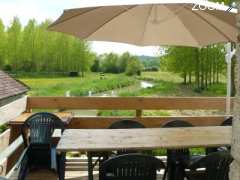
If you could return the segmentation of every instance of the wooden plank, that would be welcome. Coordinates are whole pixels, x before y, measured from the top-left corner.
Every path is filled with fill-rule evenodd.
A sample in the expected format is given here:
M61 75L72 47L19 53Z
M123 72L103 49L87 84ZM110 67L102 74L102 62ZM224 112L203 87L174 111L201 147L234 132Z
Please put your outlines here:
M143 117L139 118L131 117L73 117L70 122L68 126L68 128L77 129L94 129L107 128L114 122L124 119L136 120L144 125L149 128L153 128L160 127L166 123L173 120L184 120L189 122L195 126L213 126L220 125L226 118L226 116L218 116L215 115L211 116L184 116L174 117L170 116L162 117Z
M23 112L26 110L27 98L25 95L23 98L22 96L22 98L15 101L4 106L0 107L0 117L1 117L0 121L0 125L9 122L9 121L14 119L18 116Z
M136 110L136 118L141 118L142 114L142 110Z
M30 172L27 178L27 180L58 180L58 176L54 172L45 170L39 170L31 172ZM66 171L65 178L67 180L88 180L87 171L82 172L80 171ZM11 176L7 179L12 180L18 180L18 173L19 172L15 171L10 175ZM94 180L99 180L99 177L98 172L94 172ZM162 180L162 174L158 174L157 179L158 180Z
M0 154L0 164L1 164L16 151L18 147L19 147L23 144L23 140L21 136L18 137L18 138L5 149Z
M15 119L9 122L9 125L17 124L21 124L29 117L35 113L24 113L22 114ZM72 117L72 113L68 112L59 112L57 113L53 113L61 119L66 122L70 121L70 120Z
M10 135L10 129L8 129L1 134L0 135L0 154L6 147L7 149L9 141Z
M225 105L226 105L224 97L170 97L166 98L150 97L28 97L28 108L35 109L35 108L58 109L91 109L122 110L155 110L159 109L166 110L177 109L181 110L188 109L194 110L195 109L204 109L208 110L213 109L225 110Z
M17 148L13 154L7 159L7 163L6 172L7 173L13 168L21 155L23 151L24 147L22 144L21 146ZM20 124L18 125L11 125L10 128L10 132L9 145L11 145L14 141L20 137L21 133L21 126Z
M9 129L5 131L1 134L0 135L0 154L8 147L10 135L10 129ZM2 176L6 174L6 168L7 162L6 160L0 163L0 176Z
M205 147L215 147L227 145L231 145L231 141L232 127L227 127L216 126L214 127L205 127L171 128L156 128L134 129L81 129L83 130L75 129L67 129L63 134L57 147L57 150L62 152L73 151L110 151L122 149L131 150L143 150L165 148L169 149L174 148Z

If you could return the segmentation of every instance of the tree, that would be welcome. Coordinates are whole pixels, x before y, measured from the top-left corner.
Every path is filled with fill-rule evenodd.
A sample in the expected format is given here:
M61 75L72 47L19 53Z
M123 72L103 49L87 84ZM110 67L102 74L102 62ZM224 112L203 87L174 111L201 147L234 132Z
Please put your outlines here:
M131 56L131 60L130 58L127 66L126 69L126 75L131 76L136 75L140 75L143 68L143 66L137 57L133 56L132 58Z
M7 42L7 46L8 64L11 64L13 70L18 70L19 66L21 62L20 61L19 54L20 56L21 35L21 25L19 19L16 17L15 16L11 25L8 29L7 31L8 35Z
M125 72L127 67L128 62L131 57L130 53L128 52L126 52L122 54L119 59L118 64L118 68L120 73Z
M107 54L103 54L105 55L101 56L101 67L103 71L103 72L108 73L119 73L118 64L118 58L119 58L117 54L111 53Z
M6 47L5 49L6 45L6 34L4 29L4 25L1 19L0 20L0 69L3 69L6 59L5 60L6 56Z
M211 84L219 83L219 79L221 73L225 73L226 66L224 58L224 53L223 48L224 49L223 45L214 45L206 47L200 49L188 47L169 47L166 51L167 55L161 57L161 68L170 71L177 73L181 75L183 79L183 83L185 84L189 83L190 85L195 79L195 91L200 92L205 89L207 89Z
M99 59L95 59L92 66L91 67L91 71L94 72L100 72L101 71L100 64L100 60Z
M36 45L37 41L36 34L36 21L33 19L28 22L27 26L25 26L25 27L22 34L21 51L20 57L21 59L21 63L19 64L19 68L24 71L36 71L37 67L37 61L36 56L37 50L38 50Z

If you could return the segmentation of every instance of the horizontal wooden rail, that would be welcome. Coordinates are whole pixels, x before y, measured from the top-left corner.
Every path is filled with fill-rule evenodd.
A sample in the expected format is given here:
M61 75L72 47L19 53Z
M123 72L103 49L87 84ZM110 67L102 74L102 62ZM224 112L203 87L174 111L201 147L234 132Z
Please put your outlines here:
M211 110L215 109L218 110L225 110L226 102L225 104L226 98L222 97L169 97L165 98L151 97L28 97L27 108L28 110L35 109L88 109L111 110L170 110L198 110L196 109Z
M11 155L13 155L23 143L23 140L21 136L20 136L14 141L0 153L0 165L1 165L3 169L1 170L5 173L9 172L7 171L5 165L6 167L6 162L9 157L11 157Z
M0 157L0 165L4 160L5 162L6 158L10 157L17 149L19 147L23 144L23 141L22 136L19 136L13 143L8 146L5 150L1 152Z
M227 117L225 116L187 116L175 117L169 116L171 117L142 117L135 119L137 118L129 117L73 117L68 126L68 128L77 129L90 129L107 128L114 122L123 119L130 119L138 121L145 125L145 126L149 128L153 128L160 127L169 121L179 119L184 120L189 122L195 126L217 126L221 124Z

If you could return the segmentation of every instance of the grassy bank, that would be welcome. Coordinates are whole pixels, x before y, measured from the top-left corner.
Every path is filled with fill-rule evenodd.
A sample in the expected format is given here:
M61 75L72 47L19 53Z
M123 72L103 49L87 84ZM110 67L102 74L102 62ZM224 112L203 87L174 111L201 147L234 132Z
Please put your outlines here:
M172 73L168 72L164 72L158 71L160 72L143 72L140 78L139 76L140 81L141 80L145 80L153 82L155 86L152 88L144 89L140 89L136 91L126 92L121 93L120 95L123 96L225 96L226 94L226 85L222 79L223 82L209 86L209 88L201 92L202 93L195 92L195 88L194 84L182 84L182 79L179 75Z
M19 78L19 81L20 80L30 87L31 89L29 93L32 96L64 96L66 92L66 91L70 91L71 95L76 96L81 96L88 95L88 91L92 91L92 93L97 93L118 88L125 87L134 84L137 80L132 77L128 77L122 74L115 75L113 74L106 74L104 79L100 79L100 78L99 74L93 73L89 73L83 78L78 77L74 78L68 77L57 77L35 78Z

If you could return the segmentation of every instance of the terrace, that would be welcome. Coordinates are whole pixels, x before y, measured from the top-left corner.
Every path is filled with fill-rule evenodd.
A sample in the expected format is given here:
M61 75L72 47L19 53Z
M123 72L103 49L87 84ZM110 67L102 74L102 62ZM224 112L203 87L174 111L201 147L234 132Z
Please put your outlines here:
M9 129L0 136L3 141L2 151L0 155L1 174L10 179L24 179L28 171L28 167L35 163L40 166L43 157L44 166L53 169L53 163L58 171L59 179L76 179L78 178L91 180L99 178L105 180L126 178L141 179L148 180L149 175L154 179L164 179L163 173L167 172L167 179L172 180L174 176L181 176L183 180L188 174L194 172L196 176L204 172L208 179L228 179L229 166L234 158L234 163L237 168L233 168L236 172L239 167L238 144L231 146L232 132L236 134L238 128L233 128L236 132L232 131L232 127L222 126L223 121L232 116L230 111L235 100L235 109L239 109L239 97L231 98L231 59L235 52L233 44L228 44L226 48L227 54L226 58L228 75L227 98L217 97L29 97L25 96L0 108L0 114L4 118L3 122L8 122ZM88 40L119 42L132 44L157 46L161 45L186 46L196 47L197 55L193 57L197 59L198 68L204 64L205 58L198 55L199 49L211 44L222 42L234 43L240 41L236 37L237 31L235 19L236 14L229 12L232 8L221 5L219 9L216 5L206 2L196 4L207 8L197 10L192 7L193 3L181 3L167 4L163 1L155 2L146 1L139 4L126 4L93 6L65 11L61 17L48 27L49 30L71 34L81 39ZM195 156L190 154L189 148L204 148L206 152L205 158L212 157L206 150L215 150L213 155L219 154L218 159L210 160L201 166L191 166L190 157ZM27 178L35 180L40 179L58 179L51 171L40 171L31 172ZM100 116L99 111L123 111L134 112L132 116ZM158 111L165 110L178 112L178 116L147 116L147 111ZM139 127L122 127L114 128L110 126L124 118L134 123L138 123ZM152 150L158 150L164 148L166 156L149 156L143 153L154 155ZM31 115L43 111L51 112L55 114L45 113L37 114L33 122L26 121ZM77 111L94 112L95 116L79 116ZM183 120L184 125L168 126L174 120ZM102 162L94 158L94 153L101 153ZM74 158L70 156L76 152L82 155ZM208 76L208 72L202 71L200 76ZM31 130L22 129L25 122L29 123L26 127ZM208 79L201 78L202 84L207 83ZM234 112L234 117L239 117L239 112ZM132 152L144 152L140 155L131 153ZM226 149L218 152L218 147ZM27 167L21 171L20 178L18 170ZM232 146L232 157L229 150ZM238 127L238 119L234 125ZM182 156L178 159L179 151ZM237 89L237 96L239 96L239 89ZM61 133L54 131L60 129ZM239 88L239 82L235 87ZM236 141L240 140L238 135ZM140 70L135 73L139 74Z
M25 107L17 117L9 122L10 129L5 132L0 138L5 140L9 138L9 142L0 157L0 161L4 169L3 171L5 176L15 180L17 176L16 164L23 151L23 142L20 131L22 123L33 113L43 109L47 109L59 116L63 120L67 122L67 129L104 129L110 126L112 123L122 119L131 119L140 122L148 128L158 128L170 121L176 119L182 119L198 127L211 126L217 126L221 124L227 116L224 113L226 106L226 99L221 97L187 97L183 98L175 97L165 98L129 97L52 97L24 97L13 106L9 107L8 111L17 112L14 110L23 106ZM83 155L87 152L81 152L82 156L77 158L72 158L68 157L66 161L66 179L73 179L78 177L87 178L87 158ZM195 111L204 110L208 111L212 110L216 111L214 115L209 115L209 113L195 116L180 116L176 117L170 116L144 116L144 111L148 110L188 110ZM76 110L126 110L135 111L135 116L127 117L111 117L89 116L76 116L72 111L76 112ZM28 179L42 179L48 177L48 179L56 179L57 177L50 172L44 171L37 171L30 175ZM161 157L160 158L165 159L165 157ZM55 139L58 141L59 138Z

